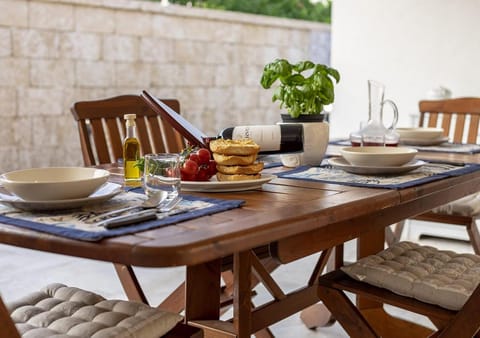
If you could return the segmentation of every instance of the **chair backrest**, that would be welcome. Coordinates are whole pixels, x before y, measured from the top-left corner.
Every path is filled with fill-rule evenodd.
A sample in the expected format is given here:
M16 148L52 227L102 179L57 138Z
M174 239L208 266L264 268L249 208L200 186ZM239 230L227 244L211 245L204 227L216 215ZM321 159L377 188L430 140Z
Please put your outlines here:
M451 137L451 141L458 143L467 143L474 144L478 143L478 135L480 120L480 98L467 97L461 98L438 100L424 100L419 102L420 118L419 127L440 127L444 129L444 135Z
M167 152L180 152L185 146L185 140L175 129L148 106L139 95L124 95L98 100L77 102L72 105L71 111L77 123L80 139L82 152L85 166L89 166L116 162L123 157L123 139L125 135L125 122L123 118L124 114L136 114L137 136L141 146L141 154ZM170 99L161 100L178 113L180 113L180 106L178 100Z
M0 298L0 338L20 338L20 334L18 332L12 319L11 318L9 313L1 297Z

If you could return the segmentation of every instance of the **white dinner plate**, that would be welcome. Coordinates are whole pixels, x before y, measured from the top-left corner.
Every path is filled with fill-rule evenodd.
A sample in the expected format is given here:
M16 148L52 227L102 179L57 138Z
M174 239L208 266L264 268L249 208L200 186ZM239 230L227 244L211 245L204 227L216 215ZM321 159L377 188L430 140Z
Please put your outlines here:
M419 139L428 140L437 139L444 136L444 128L426 127L414 127L404 128L398 127L394 130L400 135L400 139L404 138L409 139Z
M396 174L408 172L418 168L425 164L426 162L419 160L413 160L403 165L399 166L376 167L374 166L355 166L348 163L344 158L340 157L335 157L328 159L328 163L334 167L351 173L367 175L372 174Z
M436 139L407 138L401 138L400 141L401 144L410 145L425 146L429 146L438 145L442 143L450 141L449 140L449 139L446 135L445 137L435 138Z
M262 174L260 179L237 181L217 181L215 176L209 181L181 181L181 187L182 191L210 192L229 192L250 190L260 188L263 184L268 182L277 176L272 175Z
M38 211L61 210L77 208L96 203L99 203L107 200L119 193L123 190L121 185L111 182L107 182L91 195L85 198L60 200L44 201L26 201L14 195L11 195L7 193L0 192L0 203L19 209L29 211Z

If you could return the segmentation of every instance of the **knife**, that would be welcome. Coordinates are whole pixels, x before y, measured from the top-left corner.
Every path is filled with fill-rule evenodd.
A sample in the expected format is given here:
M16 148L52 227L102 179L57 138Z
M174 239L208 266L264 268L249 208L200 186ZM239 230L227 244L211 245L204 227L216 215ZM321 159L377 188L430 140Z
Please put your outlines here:
M157 219L156 209L150 209L148 210L144 210L137 212L111 218L98 222L97 225L103 227L107 229L111 229L133 224L138 223L145 221Z

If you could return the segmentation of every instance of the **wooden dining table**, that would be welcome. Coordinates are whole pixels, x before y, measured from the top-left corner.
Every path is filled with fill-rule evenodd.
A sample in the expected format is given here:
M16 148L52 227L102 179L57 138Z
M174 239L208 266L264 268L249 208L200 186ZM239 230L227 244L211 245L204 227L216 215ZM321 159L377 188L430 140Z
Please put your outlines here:
M184 322L204 328L205 336L216 337L246 337L318 302L316 279L325 269L332 254L341 263L341 244L357 238L357 256L361 257L384 249L384 231L385 227L480 190L480 170L467 174L442 179L402 189L390 189L350 186L277 177L256 190L217 193L201 192L187 192L191 194L226 199L240 199L246 201L241 207L163 227L132 234L109 238L96 242L89 242L69 239L5 224L0 224L0 243L37 250L134 266L154 268L186 266ZM266 254L278 264L290 264L301 258L314 254L319 254L317 263L305 272L306 285L287 293L275 281L270 268L263 266L259 252ZM226 262L230 262L233 273L233 319L220 319L221 274ZM480 163L480 155L420 152L417 158L456 162ZM260 305L252 305L252 277L261 281L272 296L272 300ZM365 309L381 308L381 304L359 299L358 306ZM387 314L380 310L377 314L382 320L389 319L396 327L411 324L389 318ZM287 169L282 167L274 167L265 171L273 174ZM335 147L329 153L335 153Z

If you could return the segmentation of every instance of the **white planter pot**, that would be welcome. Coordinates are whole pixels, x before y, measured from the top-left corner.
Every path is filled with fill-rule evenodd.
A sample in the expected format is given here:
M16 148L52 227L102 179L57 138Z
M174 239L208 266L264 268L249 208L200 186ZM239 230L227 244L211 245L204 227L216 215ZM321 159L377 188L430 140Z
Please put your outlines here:
M328 145L329 137L329 124L326 122L310 122L306 123L302 123L304 130L304 151L301 153L283 154L279 156L283 165L289 167L297 167L301 165L306 165L319 166L325 154Z

